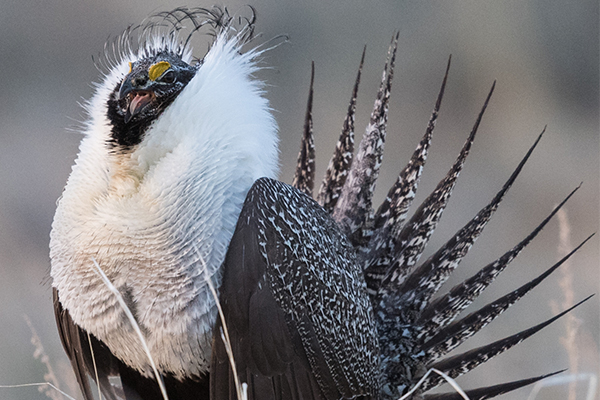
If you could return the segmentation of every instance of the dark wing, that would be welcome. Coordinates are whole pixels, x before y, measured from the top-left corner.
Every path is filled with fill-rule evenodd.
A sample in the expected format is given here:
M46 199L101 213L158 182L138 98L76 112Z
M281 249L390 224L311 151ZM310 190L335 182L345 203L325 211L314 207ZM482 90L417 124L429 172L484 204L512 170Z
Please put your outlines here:
M61 305L58 291L53 287L53 295L55 315L61 341L70 361L85 400L93 400L94 398L90 384L90 376L101 390L103 399L112 400L122 399L131 400L164 400L158 385L154 379L146 378L117 359L104 344L73 322L68 311ZM163 377L164 382L170 399L183 399L208 398L208 377L201 379L188 379L182 382L170 377ZM109 382L109 377L116 377L121 379L121 385L114 385Z
M262 177L250 188L225 260L223 279L220 289L220 301L225 321L218 320L214 332L211 372L211 400L237 399L233 374L221 334L226 326L239 381L248 384L248 399L377 399L379 382L378 345L371 307L364 280L353 249L330 216L314 201L293 187Z

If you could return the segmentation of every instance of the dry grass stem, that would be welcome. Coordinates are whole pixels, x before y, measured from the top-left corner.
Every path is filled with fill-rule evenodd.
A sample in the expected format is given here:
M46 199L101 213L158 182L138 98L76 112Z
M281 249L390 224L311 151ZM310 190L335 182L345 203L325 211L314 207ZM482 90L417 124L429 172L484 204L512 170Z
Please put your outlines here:
M582 321L575 317L573 313L566 314L564 321L566 331L565 336L560 338L560 342L567 352L569 363L569 370L571 374L576 376L578 373L578 366L579 356L577 344L577 338L578 330ZM575 294L573 288L573 280L572 263L568 259L561 268L561 276L559 280L559 285L564 296L561 306L553 304L554 312L557 313L570 307L574 304ZM572 248L571 237L571 228L566 210L564 208L558 211L557 216L559 227L559 234L558 257L560 259L570 252ZM568 400L576 400L576 380L569 382Z
M94 271L99 275L108 289L115 295L117 300L124 311L139 338L151 365L157 382L160 388L164 400L168 400L168 396L162 378L157 369L144 337L135 318L125 302L117 288L112 284L99 265L96 260L92 257Z
M405 400L409 398L425 381L431 373L435 373L441 376L446 382L450 384L457 393L465 400L470 400L466 393L462 389L456 381L452 378L443 372L434 368L430 368L427 372L411 389L410 391L406 393L401 397L397 400Z
M50 363L49 358L46 353L42 344L41 340L28 316L24 315L25 322L26 322L32 333L31 342L35 347L34 358L40 360L46 367L48 371L44 374L44 378L49 384L41 384L38 389L39 391L43 393L52 400L61 400L57 395L56 390L51 390L48 388L54 388L62 393L58 388L60 386L57 378Z
M89 332L87 334L88 342L92 359L92 361L94 368L95 379L97 383L97 388L99 396L99 399L102 400L102 394L100 388L100 383L98 375L97 366L95 358L95 354L93 348L90 335Z
M20 384L16 385L0 385L0 388L21 388L38 386L39 387L49 387L53 389L57 392L61 394L65 397L70 400L78 400L73 397L69 395L61 390L56 386L50 382L43 382L39 383ZM47 391L43 390L39 390L43 392L49 397L53 399L59 399L53 395L49 395Z

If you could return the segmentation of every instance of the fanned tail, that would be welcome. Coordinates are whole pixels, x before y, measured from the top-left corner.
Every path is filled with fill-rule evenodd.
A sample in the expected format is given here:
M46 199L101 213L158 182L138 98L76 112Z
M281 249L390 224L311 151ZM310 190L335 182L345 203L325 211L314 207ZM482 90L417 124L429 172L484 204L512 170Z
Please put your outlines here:
M446 359L442 358L496 318L545 279L587 242L593 235L586 239L566 256L543 273L515 290L460 319L455 321L460 312L470 305L478 295L491 284L538 234L579 188L574 189L533 231L510 250L438 299L430 300L465 256L483 230L544 134L545 127L496 196L471 220L426 261L416 266L446 207L458 177L463 167L495 87L494 81L468 137L451 169L407 222L407 212L413 201L428 153L446 86L451 59L449 58L439 94L425 133L408 164L401 172L377 212L372 208L372 198L381 163L386 132L388 109L398 38L396 33L389 48L380 86L369 123L354 160L353 154L356 99L365 56L364 49L341 135L316 198L326 211L332 215L357 252L374 309L375 322L379 333L379 347L382 375L381 399L396 399L416 384L427 370L434 368L456 378L524 340L589 299L591 296L553 318L501 340ZM312 104L314 73L313 65L304 133L294 185L308 195L312 195L314 168L314 147L312 137ZM471 400L488 399L533 383L556 373L466 391ZM449 400L462 398L456 393L428 394L424 393L443 383L443 378L431 373L412 397L430 400Z

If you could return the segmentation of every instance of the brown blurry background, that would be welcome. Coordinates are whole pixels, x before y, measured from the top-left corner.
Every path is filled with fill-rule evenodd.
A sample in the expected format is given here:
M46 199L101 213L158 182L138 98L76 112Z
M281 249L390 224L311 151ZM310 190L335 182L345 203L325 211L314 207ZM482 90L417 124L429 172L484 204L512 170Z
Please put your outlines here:
M440 84L448 55L452 53L452 68L444 102L417 200L429 193L454 160L494 79L499 83L453 197L427 252L438 247L494 195L546 123L548 132L487 229L452 279L454 284L502 254L530 232L570 190L583 181L583 187L567 205L572 247L598 229L599 192L598 59L598 2L594 0L564 1L401 1L397 0L293 1L259 0L252 2L258 13L257 30L265 41L280 34L289 34L290 41L268 52L260 78L268 82L268 94L281 130L281 180L291 182L303 123L311 60L316 64L315 113L318 177L324 170L340 130L363 45L367 44L367 58L358 103L357 132L360 137L372 106L390 38L399 29L399 53L392 97L386 155L376 197L380 201L422 136ZM49 278L48 238L55 206L76 155L80 134L72 130L84 116L78 103L92 95L91 82L100 78L91 58L102 51L104 42L152 13L183 5L177 1L122 1L0 0L0 226L0 385L42 382L47 368L35 358L31 332L23 317L29 316L64 390L74 395L73 380L54 325ZM466 388L537 375L569 367L568 355L559 338L565 335L565 321L558 322L458 382ZM480 345L554 316L553 305L563 302L562 268L513 308L473 338L471 346ZM489 302L539 274L559 257L559 225L553 221L482 297ZM598 374L599 311L597 296L572 314L581 322L577 343L580 371ZM599 238L595 238L572 259L571 268L575 300L599 291ZM0 399L45 399L35 388L0 388ZM566 399L566 389L559 387L541 391L537 399ZM226 4L234 14L246 1L231 0ZM525 399L531 389L521 389L510 398ZM208 7L213 4L200 2L187 5Z

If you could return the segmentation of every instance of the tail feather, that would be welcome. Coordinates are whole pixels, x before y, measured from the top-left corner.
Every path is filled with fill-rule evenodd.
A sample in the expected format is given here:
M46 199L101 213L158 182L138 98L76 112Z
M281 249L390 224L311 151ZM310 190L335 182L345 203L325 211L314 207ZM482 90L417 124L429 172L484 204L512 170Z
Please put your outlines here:
M315 151L313 131L312 109L313 103L314 79L314 61L311 65L311 76L309 93L305 118L303 137L301 145L301 149L298 156L297 166L292 185L312 198L314 184L315 166Z
M464 392L470 400L483 400L492 398L499 395L504 394L523 387L537 382L541 380L563 372L566 370L561 370L555 372L535 377L505 383L466 391ZM424 400L462 400L463 398L458 392L449 392L447 393L434 394L422 396Z
M360 143L358 151L350 169L348 177L333 212L333 217L338 223L342 231L349 237L353 244L362 244L364 235L363 229L368 225L372 206L372 198L382 159L386 133L386 128L388 113L388 107L395 63L398 39L398 34L396 34L388 52L389 66L388 72L388 61L385 66L381 83L371 116L370 122Z
M460 376L466 373L495 356L505 351L526 339L591 298L593 294L568 309L553 317L539 324L508 337L489 344L466 352L434 363L429 367L438 369L453 378ZM438 386L442 383L442 378L438 376L431 376L422 386L422 392L426 391Z
M399 235L407 214L416 194L417 186L425 164L432 137L444 94L451 62L451 58L449 58L440 91L425 133L408 164L400 173L394 185L389 191L387 197L376 212L374 220L374 234L369 245L368 257L365 261L365 277L369 288L374 289L379 286L379 281L384 278L392 259L391 254L396 246L399 245Z
M428 362L437 360L461 344L470 337L487 325L522 297L545 279L568 259L586 243L594 235L591 235L568 254L546 271L536 278L510 293L485 306L476 312L472 313L458 321L454 322L438 332L435 336L423 344L422 349L427 354Z
M470 305L479 294L487 288L537 235L580 187L579 185L524 239L501 257L480 270L477 274L452 288L447 294L434 300L424 309L419 318L418 324L421 328L419 338L424 341L427 341L442 328L452 322L460 312Z
M456 180L462 169L465 161L469 153L476 134L484 113L488 105L495 86L494 82L474 125L474 126L457 159L447 174L438 184L436 188L419 207L415 213L399 234L399 247L395 249L393 257L394 261L388 269L384 278L378 287L374 288L380 292L389 287L402 283L420 257L444 210L454 187Z
M399 301L403 304L408 305L419 314L428 303L430 299L447 279L470 249L483 230L498 207L503 198L516 179L546 130L543 130L502 188L487 206L486 206L470 221L412 274L400 287L390 289L386 288L388 292L400 293L404 301Z
M407 166L402 170L381 206L374 212L372 198L381 163L386 133L388 107L396 57L398 37L396 33L389 48L380 86L370 120L355 159L353 155L356 100L365 56L363 52L342 132L316 198L319 203L331 214L357 251L374 308L375 323L379 332L379 345L382 380L382 398L397 398L417 382L424 371L435 368L454 378L464 374L529 337L587 300L591 296L553 318L501 340L446 359L440 359L488 324L546 278L589 240L591 236L561 260L539 276L504 296L457 321L457 317L507 266L535 237L578 189L573 190L530 234L509 251L435 301L430 300L469 250L479 236L543 136L544 129L496 196L468 223L431 257L417 268L417 263L440 219L468 155L484 114L495 88L494 82L460 153L447 174L406 223L406 218L425 164L446 85L451 60L449 59L439 94L425 133ZM302 145L293 186L312 196L314 177L314 149L312 122L312 109L314 74L313 65ZM487 399L535 382L553 374L540 376L467 391L467 395L474 400ZM459 399L460 394L452 393L428 395L424 393L442 384L442 377L431 375L423 382L414 398L433 400Z
M361 75L364 63L366 49L365 45L362 55L346 117L344 121L343 128L339 138L333 155L330 161L316 199L321 206L327 211L331 213L335 207L346 180L353 161L354 143L354 132L356 104Z

